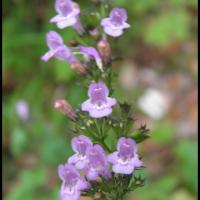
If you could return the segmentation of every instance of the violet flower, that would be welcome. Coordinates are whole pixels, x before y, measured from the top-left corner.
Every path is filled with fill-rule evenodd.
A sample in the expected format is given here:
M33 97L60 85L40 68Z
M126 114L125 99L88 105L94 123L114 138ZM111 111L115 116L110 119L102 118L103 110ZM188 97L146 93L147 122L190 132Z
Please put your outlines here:
M89 99L82 103L81 106L81 110L89 112L89 115L94 118L99 118L110 115L112 112L112 105L113 107L116 103L116 100L117 99L108 97L109 93L109 91L107 87L103 82L98 82L100 83L92 83L89 88L88 93Z
M86 154L88 158L89 162L86 167L85 169L86 173L86 177L91 181L91 180L95 180L99 175L103 176L105 178L110 178L111 176L111 174L109 168L108 162L107 162L105 153L103 149L100 145L97 144L91 147L88 147L86 151Z
M25 121L28 120L29 116L29 106L27 102L23 100L21 100L17 102L16 105L16 112L19 117L23 120Z
M88 158L86 156L86 152L87 148L92 146L92 144L91 140L87 137L83 135L78 136L80 137L75 137L71 140L71 144L72 148L76 153L68 159L68 163L70 164L74 164L77 169L82 170L88 163Z
M142 166L142 162L139 159L137 154L137 150L135 141L132 139L123 137L119 139L117 146L117 151L107 156L107 160L114 165L112 167L113 172L121 174L131 174L134 170L134 169Z
M78 5L72 1L70 0L56 0L55 4L55 8L58 14L49 21L52 23L56 23L57 27L61 29L65 28L66 27L75 25L78 21L79 20L78 16L80 12L80 9Z
M101 58L97 50L93 47L87 47L80 45L78 47L80 52L84 54L86 59L88 59L89 61L90 58L95 59L97 65L101 71L103 71L103 67Z
M53 31L49 31L46 35L46 41L48 46L50 50L46 53L43 55L41 59L46 62L52 57L55 57L60 60L67 61L71 63L76 61L76 59L69 48L65 45L64 44L62 38L57 32Z
M74 166L69 164L64 164L66 165L59 165L58 169L58 173L61 180L62 180L62 184L60 192L60 196L61 200L79 200L81 194L81 190L84 190L89 188L89 183L82 179L82 178L79 173Z
M79 35L82 35L85 31L81 23L80 24L80 20L77 16L77 21L73 26L73 27Z
M126 22L127 18L127 14L125 9L121 8L113 8L110 13L108 18L105 18L101 20L101 24L104 28L105 33L106 33L111 36L116 37L117 37L123 34L123 29L129 28L131 26L127 23Z

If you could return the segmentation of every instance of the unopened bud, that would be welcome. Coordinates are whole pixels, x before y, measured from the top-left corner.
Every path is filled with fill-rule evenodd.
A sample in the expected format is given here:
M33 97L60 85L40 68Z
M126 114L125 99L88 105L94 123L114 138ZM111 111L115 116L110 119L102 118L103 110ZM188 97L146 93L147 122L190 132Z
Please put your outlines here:
M100 33L98 29L96 28L93 29L89 31L90 35L97 39L100 35Z
M80 63L81 62L76 61L71 63L71 68L75 70L78 74L82 75L86 74L86 66L85 65Z
M111 52L111 48L109 43L106 39L102 39L98 42L97 47L104 62L107 64L110 62Z
M70 104L65 100L63 99L57 99L59 100L55 100L54 104L54 108L58 110L60 112L64 114L70 118L70 119L74 120L78 117L77 116Z

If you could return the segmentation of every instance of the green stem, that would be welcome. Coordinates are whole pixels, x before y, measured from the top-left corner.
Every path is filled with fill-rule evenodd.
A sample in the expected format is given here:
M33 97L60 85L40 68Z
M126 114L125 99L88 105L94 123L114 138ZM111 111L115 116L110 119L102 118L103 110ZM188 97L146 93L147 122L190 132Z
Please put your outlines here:
M100 139L103 138L102 135L101 130L101 126L100 128L97 120L96 118L94 121L95 123L96 129L97 127L98 135Z

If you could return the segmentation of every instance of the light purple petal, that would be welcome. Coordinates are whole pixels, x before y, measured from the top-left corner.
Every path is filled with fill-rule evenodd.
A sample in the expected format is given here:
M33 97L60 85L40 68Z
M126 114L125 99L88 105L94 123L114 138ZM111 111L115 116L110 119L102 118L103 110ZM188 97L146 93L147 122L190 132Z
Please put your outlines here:
M97 82L99 83L92 83L89 88L88 91L88 96L91 97L92 97L92 93L95 89L99 89L102 88L103 92L107 98L108 94L109 96L109 92L108 88L105 83L101 82Z
M88 148L86 154L88 158L89 162L88 165L85 170L86 170L86 174L89 180L95 180L98 175L101 175L108 178L111 176L109 169L109 167L108 162L107 162L105 153L103 149L100 145L97 144L92 147Z
M142 167L143 166L143 162L140 160L139 159L137 154L136 154L133 159L133 161L132 161L134 166L137 168Z
M134 170L134 165L130 164L125 164L127 165L122 164L118 164L120 163L113 165L112 170L113 168L113 172L121 174L131 174Z
M89 100L91 99L87 100L81 104L81 110L84 111L90 111L91 110L93 105L91 104L91 100Z
M103 18L101 21L101 25L104 26L112 26L112 24L110 20L110 18Z
M73 25L73 27L77 32L79 35L82 35L85 31L81 23L80 22L79 18L77 18L77 22Z
M50 58L54 56L56 52L55 50L51 50L49 51L42 56L41 59L42 60L45 62L47 62Z
M105 156L105 152L103 148L98 144L97 144L93 146L95 147L94 148L102 155L103 155L104 158L107 158Z
M119 152L120 150L120 148L124 145L128 145L132 147L133 147L134 151L135 154L137 151L136 143L133 139L129 138L122 137L118 140L117 149Z
M89 115L94 118L99 118L107 116L111 114L112 113L112 109L110 108L104 108L106 109L98 110L94 109L89 111Z
M91 147L92 145L92 141L87 136L81 135L80 136L72 138L71 143L72 149L76 152L80 153L84 153L84 155L87 147Z
M126 21L128 17L127 14L126 10L122 8L113 8L110 13L109 17L113 19L114 18L116 20Z
M68 18L61 18L57 21L55 21L58 28L63 29L70 26L73 26L77 21L76 17L72 17Z
M80 190L84 190L89 189L90 185L89 183L84 180L80 180L78 184L78 189Z
M67 46L63 45L59 47L56 49L55 57L60 60L69 61L71 59L72 53L71 51Z
M77 190L79 189L72 187L74 188L69 189L71 188L66 188L64 184L64 182L61 187L60 196L61 200L79 200L81 194L80 190Z
M97 171L93 169L90 169L88 170L86 175L88 180L90 181L95 180L98 176L98 172Z
M61 15L65 16L69 14L71 11L72 13L73 8L72 5L72 1L70 0L56 0L55 4L55 8L57 12Z
M110 154L107 156L107 159L110 163L115 164L117 163L119 158L117 154L118 154L118 152L114 152Z
M107 102L107 103L109 107L114 106L117 102L115 98L113 98L108 97L106 98Z
M80 170L84 169L87 165L89 161L88 160L87 158L80 160L75 163L75 165L76 169Z
M81 176L80 175L79 173L73 165L66 163L68 164L63 165L59 165L58 168L58 174L60 178L62 181L66 181L66 179L68 179L72 177L72 178L77 177L77 178Z
M46 40L47 44L50 49L55 49L62 45L63 45L63 40L62 38L57 32L53 31L49 31L46 35Z
M125 22L123 22L122 27L125 28L130 28L131 27L130 24L129 24Z
M101 59L101 58L97 50L93 47L86 47L82 45L79 45L78 47L80 52L84 53L90 56L94 59L97 60Z
M58 174L61 180L65 181L64 177L64 173L65 167L64 165L59 165L58 168Z
M60 15L57 15L55 16L48 21L51 23L56 23L62 20L65 20L67 18Z
M70 164L74 164L80 160L80 159L78 154L76 154L72 155L72 156L68 158L68 163Z
M123 34L123 29L114 29L111 27L104 27L104 29L105 33L106 33L111 36L116 37L117 37Z

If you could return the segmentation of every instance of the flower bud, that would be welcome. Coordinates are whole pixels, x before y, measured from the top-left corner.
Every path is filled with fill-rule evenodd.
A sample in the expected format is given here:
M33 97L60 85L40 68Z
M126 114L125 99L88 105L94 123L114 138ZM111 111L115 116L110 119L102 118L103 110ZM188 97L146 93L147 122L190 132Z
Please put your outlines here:
M81 75L86 74L86 66L85 65L80 63L81 62L76 61L71 63L71 68L74 69L77 73Z
M106 64L108 64L110 60L111 54L111 48L109 43L106 39L102 39L98 42L97 47L100 53L101 57Z
M89 31L90 35L94 37L96 40L100 35L100 33L98 29L96 28L93 29Z
M63 99L57 99L59 100L55 100L54 104L54 108L55 108L60 112L68 116L70 119L74 120L78 117L77 116L70 104L65 100Z

